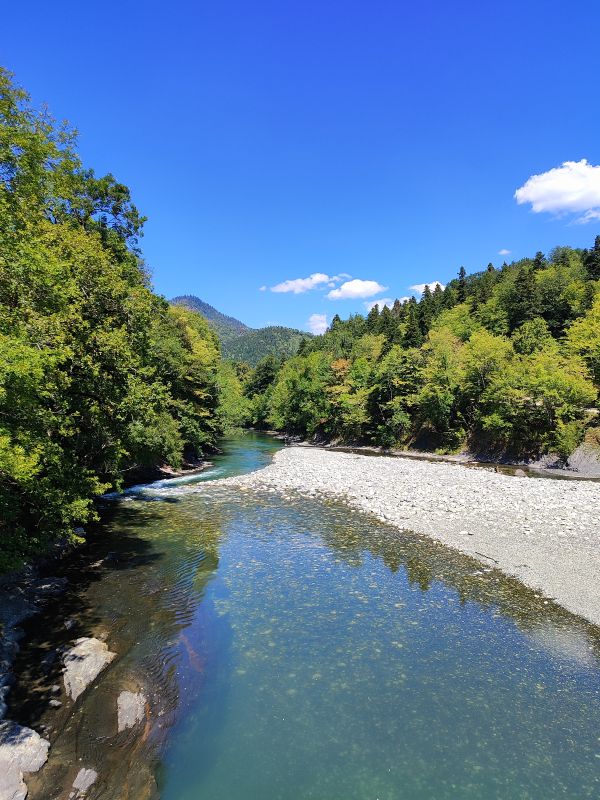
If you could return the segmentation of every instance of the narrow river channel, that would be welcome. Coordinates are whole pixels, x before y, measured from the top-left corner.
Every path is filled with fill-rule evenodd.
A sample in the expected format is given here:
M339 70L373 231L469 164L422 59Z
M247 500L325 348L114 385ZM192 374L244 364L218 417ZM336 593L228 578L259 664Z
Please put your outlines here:
M91 799L240 800L542 800L600 797L600 638L598 630L544 600L515 581L424 538L400 532L336 503L288 499L212 485L210 479L262 467L279 444L266 436L249 435L227 442L225 452L195 483L204 482L203 491L187 492L185 480L134 489L107 509L103 532L66 568L70 591L28 624L8 716L45 733L52 743L48 764L28 781L33 800L63 800L79 768L95 769L99 777L86 796ZM60 663L55 649L79 636L100 636L118 656L74 706L60 689ZM147 721L117 734L116 698L123 689L145 692Z

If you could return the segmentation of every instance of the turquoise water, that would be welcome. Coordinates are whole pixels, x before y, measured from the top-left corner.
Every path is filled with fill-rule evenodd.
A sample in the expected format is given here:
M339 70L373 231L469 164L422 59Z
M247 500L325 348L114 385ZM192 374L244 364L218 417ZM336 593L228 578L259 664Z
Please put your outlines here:
M142 495L150 496L154 493L159 493L165 489L188 486L213 480L225 478L250 472L260 469L270 463L272 456L282 445L277 439L257 432L247 432L242 436L226 439L221 444L221 452L211 457L209 466L201 472L196 474L160 480L153 483L134 486L126 490L121 495L113 494L108 497L115 498Z
M101 546L110 552L72 594L78 627L67 635L105 635L119 657L74 711L68 706L41 716L51 727L51 759L32 786L32 798L55 797L73 762L95 767L103 778L88 797L177 800L471 800L543 800L600 797L600 643L597 631L511 580L426 539L397 531L337 504L260 495L207 484L187 487L177 482L137 490L117 505ZM135 683L145 689L151 709L141 748L135 739L114 737L116 692ZM215 469L220 476L260 467L279 444L257 435L230 442ZM40 662L39 650L27 656L34 672ZM44 629L39 647L49 638Z
M593 637L564 619L528 614L506 586L479 587L478 569L460 559L449 569L447 552L412 541L339 507L308 503L286 504L274 498L260 502L213 499L222 532L218 563L185 635L192 647L197 638L211 644L204 685L172 730L161 767L161 797L167 800L262 798L266 800L434 798L596 798L600 790L600 718L599 669ZM189 665L182 659L178 679L185 685ZM473 599L463 596L471 580Z

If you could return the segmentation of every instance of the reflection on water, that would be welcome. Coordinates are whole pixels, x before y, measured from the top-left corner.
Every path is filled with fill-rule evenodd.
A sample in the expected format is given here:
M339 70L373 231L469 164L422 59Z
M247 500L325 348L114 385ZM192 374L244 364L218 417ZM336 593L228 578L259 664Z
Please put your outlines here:
M106 537L81 572L65 604L75 627L65 635L103 635L120 656L78 704L39 711L41 703L31 701L33 682L36 700L51 695L57 672L39 670L39 654L55 640L48 618L23 654L14 705L35 724L51 726L51 761L31 783L32 798L67 797L64 788L82 765L96 769L100 777L89 798L161 797L165 800L305 800L521 798L531 800L598 797L600 757L599 632L513 581L425 538L397 531L333 503L285 499L207 485L203 493L177 493L172 502L141 502L141 496L122 502L107 525ZM128 687L142 688L149 698L149 724L135 734L116 734L116 695Z

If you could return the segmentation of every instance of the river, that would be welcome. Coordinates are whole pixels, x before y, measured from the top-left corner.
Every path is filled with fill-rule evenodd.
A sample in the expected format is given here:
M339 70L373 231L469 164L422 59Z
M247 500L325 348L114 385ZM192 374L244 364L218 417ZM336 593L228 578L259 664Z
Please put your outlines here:
M99 777L86 796L92 800L145 800L309 800L538 800L596 798L600 795L600 632L501 574L425 538L399 531L333 502L283 499L276 494L254 494L212 484L210 479L261 468L280 444L268 437L252 434L228 441L213 467L196 478L137 487L107 506L102 531L63 569L70 582L68 592L27 624L8 716L45 733L52 743L48 764L28 781L33 800L64 799L79 768L94 768ZM57 650L79 636L103 637L118 656L75 705L63 696ZM116 697L122 689L143 690L148 700L146 722L120 734L116 730ZM189 483L204 482L204 491L186 492Z

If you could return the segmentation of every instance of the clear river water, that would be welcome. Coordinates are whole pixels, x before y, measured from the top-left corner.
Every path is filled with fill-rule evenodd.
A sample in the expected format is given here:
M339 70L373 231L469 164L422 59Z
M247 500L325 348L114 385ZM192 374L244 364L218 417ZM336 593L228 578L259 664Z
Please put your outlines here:
M226 442L224 454L202 476L136 488L108 507L101 532L64 571L70 580L68 593L28 626L8 715L47 734L52 743L49 762L29 783L33 800L68 798L72 779L81 767L93 768L99 775L87 798L190 800L542 800L600 797L600 638L597 630L499 573L426 539L394 529L339 504L247 492L211 484L210 480L266 465L279 443L265 436L251 434ZM75 706L58 692L60 664L54 652L77 636L100 636L118 656ZM116 732L116 696L124 689L142 690L148 699L146 722L127 732ZM60 697L63 704L48 708L48 699Z

